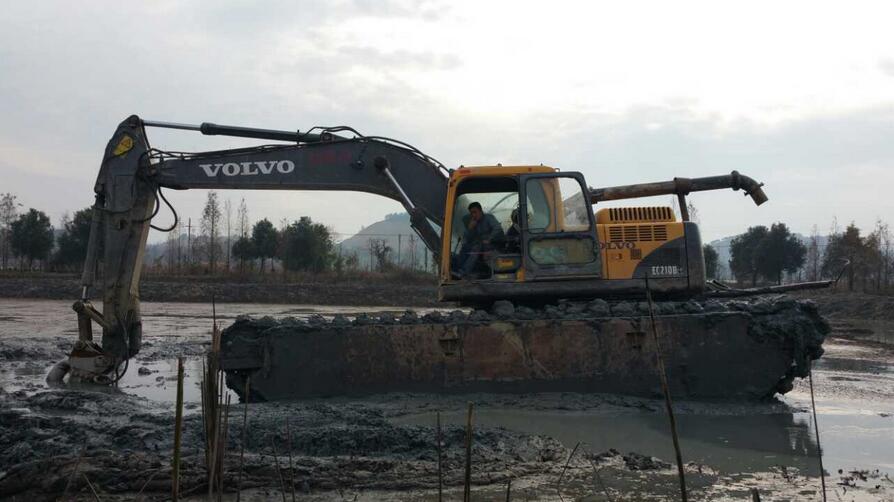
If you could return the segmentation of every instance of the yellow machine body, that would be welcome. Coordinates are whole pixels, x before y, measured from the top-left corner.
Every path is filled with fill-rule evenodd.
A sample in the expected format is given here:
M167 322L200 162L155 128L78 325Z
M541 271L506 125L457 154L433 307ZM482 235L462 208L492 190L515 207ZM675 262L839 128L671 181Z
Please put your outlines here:
M601 208L593 214L586 186L580 173L565 173L548 166L481 166L463 167L452 172L448 184L444 226L442 230L441 298L464 301L480 290L483 301L490 295L513 298L642 294L644 278L654 279L657 292L689 294L704 287L704 267L700 240L696 226L690 222L678 221L671 207L635 207ZM485 213L493 212L505 231L510 224L507 210L524 206L527 217L520 222L522 246L512 254L497 249L489 253L487 267L475 278L456 277L459 237L465 229L463 217L471 198L463 198L463 185L471 182L481 190L488 184L510 186L513 179L520 191L514 202L510 192L499 192L498 202L492 207L482 203ZM534 224L531 213L531 194L526 195L521 186L531 187L533 182L540 189L542 205L548 206L550 217L542 220L539 235L528 234ZM537 255L560 255L563 261L537 267ZM560 192L559 185L573 187L572 179L579 182L581 191L574 193ZM579 213L584 210L588 212L585 218Z

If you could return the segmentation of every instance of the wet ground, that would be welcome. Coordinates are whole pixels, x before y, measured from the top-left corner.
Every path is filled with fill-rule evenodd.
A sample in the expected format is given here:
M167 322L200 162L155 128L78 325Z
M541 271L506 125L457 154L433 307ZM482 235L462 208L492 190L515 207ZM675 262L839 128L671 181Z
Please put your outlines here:
M674 455L662 402L614 396L569 394L479 395L387 395L359 400L327 399L250 405L244 486L255 498L280 497L271 441L285 446L284 420L291 424L296 490L305 497L322 500L384 499L397 500L436 499L437 477L435 423L438 412L443 423L445 461L442 470L449 499L461 498L465 412L469 401L474 403L473 483L476 500L505 500L506 483L512 481L513 500L590 500L662 500L677 493L675 470L669 467ZM143 303L145 345L116 391L47 389L42 379L51 365L65 354L76 335L75 318L68 301L0 300L0 447L6 451L0 463L0 496L28 500L62 492L81 450L86 451L79 467L98 485L104 500L117 493L129 499L146 484L146 492L162 499L169 482L169 463L177 355L187 357L184 487L200 491L202 475L198 380L210 335L212 313L209 304ZM675 403L688 483L696 500L750 500L750 488L758 488L764 500L819 500L817 446L807 381L798 381L794 390L771 404ZM887 320L851 320L836 312L825 355L814 366L814 387L830 500L894 500L894 322ZM218 304L216 316L223 327L240 314L288 316L384 311L380 308ZM235 487L236 461L229 460L226 476ZM77 479L69 489L86 496L86 484ZM243 444L234 432L228 442L233 453ZM232 408L241 417L242 405Z

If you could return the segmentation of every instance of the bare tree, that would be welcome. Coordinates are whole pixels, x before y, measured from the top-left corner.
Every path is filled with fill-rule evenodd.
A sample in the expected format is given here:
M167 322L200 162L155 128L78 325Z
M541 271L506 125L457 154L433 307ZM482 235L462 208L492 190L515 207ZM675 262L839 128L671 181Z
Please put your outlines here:
M887 223L884 223L881 219L877 219L875 227L867 240L868 245L872 248L870 252L875 266L875 287L876 291L881 291L884 283L886 286L886 279L885 274L888 264L888 260L885 249L886 245L885 241L889 238L889 229Z
M201 225L203 235L206 239L207 253L210 272L214 273L217 259L219 255L218 251L221 213L221 210L216 191L209 191L207 197L205 206L203 210Z
M17 219L18 213L17 208L22 206L16 202L17 197L10 193L0 194L0 264L3 269L7 268L11 254L11 231L12 223Z
M368 241L368 249L370 253L371 266L375 266L378 271L383 272L388 270L391 266L390 255L393 250L388 244L386 239L378 239L370 238Z
M410 258L410 270L416 270L417 262L417 246L418 240L414 234L410 234L408 241L408 250Z
M892 242L892 237L888 223L882 223L883 226L881 230L881 244L884 263L883 272L883 283L885 288L890 287L890 271L893 264L892 262L892 256L891 252Z
M228 198L224 204L226 219L226 271L229 272L231 265L231 234L232 212L232 204L231 199Z
M698 210L690 199L687 203L687 208L689 215L690 220L700 226L700 216Z
M167 235L167 246L168 268L170 273L173 273L176 269L178 264L179 246L180 233L179 232L179 222L177 222L172 230Z
M808 240L806 262L807 279L810 281L816 281L820 279L820 271L822 264L822 254L820 249L818 229L817 225L813 225L811 235Z
M238 210L238 217L239 233L240 237L247 237L251 226L249 219L248 209L244 198L242 198Z

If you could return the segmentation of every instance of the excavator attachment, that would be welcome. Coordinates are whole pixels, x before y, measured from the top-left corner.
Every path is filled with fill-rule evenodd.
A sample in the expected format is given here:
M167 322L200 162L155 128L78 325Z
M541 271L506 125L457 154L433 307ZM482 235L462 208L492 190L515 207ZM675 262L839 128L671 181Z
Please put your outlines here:
M241 395L250 376L251 401L394 392L599 392L646 396L660 396L660 382L656 368L656 355L647 303L593 301L586 303L568 303L535 310L499 301L491 311L416 314L410 311L398 318L391 315L300 319L240 318L222 333L221 361L230 388ZM810 302L777 297L746 301L656 302L656 327L674 398L752 400L790 391L794 377L806 377L810 361L822 355L821 344L829 329Z

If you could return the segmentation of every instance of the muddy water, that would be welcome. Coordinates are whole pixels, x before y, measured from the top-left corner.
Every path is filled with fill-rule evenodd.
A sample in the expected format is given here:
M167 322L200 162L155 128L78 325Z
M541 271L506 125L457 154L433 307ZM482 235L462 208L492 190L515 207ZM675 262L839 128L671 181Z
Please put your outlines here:
M894 344L894 323L843 323L840 334L825 343L826 355L815 365L814 378L818 415L826 469L834 474L838 470L877 469L894 474ZM732 404L676 403L684 459L707 465L723 473L764 472L778 465L794 467L803 473L816 475L816 436L811 416L809 387L801 380L794 390L773 404ZM553 437L570 448L580 442L584 448L597 453L612 448L670 459L674 458L666 420L659 401L627 400L623 406L606 405L596 397L555 395L512 398L476 395L467 397L477 403L475 423L482 428L501 427L512 431ZM144 303L144 347L116 391L137 395L167 407L174 396L176 356L187 356L186 402L197 403L201 358L210 338L212 313L208 304ZM42 391L43 379L49 367L63 356L76 336L75 318L68 301L0 300L0 355L7 354L0 364L0 387L6 390ZM395 424L431 426L435 422L434 409L441 410L443 421L457 425L464 423L464 399L408 395L404 409L396 411L402 396L391 399L390 421ZM396 309L239 304L218 305L216 316L223 328L240 314L304 317L314 313L326 314L385 311Z
M141 303L143 318L143 347L119 383L117 390L163 402L174 402L176 385L177 357L186 356L184 402L197 404L200 400L199 382L202 372L202 361L199 356L209 347L212 322L216 318L222 330L239 315L305 318L315 313L350 315L359 312L390 312L403 313L402 309L375 307L322 307L294 305L246 304L218 304L213 312L210 305L189 303ZM71 308L71 302L54 300L34 300L0 299L0 339L5 345L21 349L25 354L34 353L32 358L11 357L15 361L3 361L0 371L0 387L8 391L22 389L30 390L42 388L47 371L57 361L64 359L77 335L76 317Z

